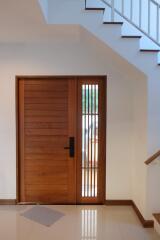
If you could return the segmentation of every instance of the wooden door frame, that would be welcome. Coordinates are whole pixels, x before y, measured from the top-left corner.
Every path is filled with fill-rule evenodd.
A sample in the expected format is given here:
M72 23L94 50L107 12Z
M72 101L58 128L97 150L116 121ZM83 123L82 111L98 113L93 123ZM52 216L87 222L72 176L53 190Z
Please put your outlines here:
M19 139L20 141L19 132L20 134L19 125L19 81L22 79L28 80L33 79L37 80L40 79L51 78L49 79L56 78L66 78L66 79L71 77L76 79L81 77L92 78L96 77L103 78L103 81L105 81L105 85L106 89L105 94L105 113L104 111L103 116L105 119L105 129L107 129L107 84L107 75L65 75L67 76L59 75L16 75L15 80L15 109L16 114L15 112L16 118L16 204L20 203L20 154ZM106 194L106 151L107 147L106 147L105 152L103 158L104 156L103 164L104 162L103 169L104 167L103 178L103 184L104 188L103 195L103 199L102 204L106 203L105 202ZM105 134L105 146L106 146L107 136L107 134ZM76 153L77 151L77 145L76 147ZM87 203L83 203L81 204L85 204ZM80 203L75 203L78 204Z
M99 159L101 163L100 167L101 171L100 172L101 174L99 180L98 188L99 192L96 198L97 199L95 199L88 197L83 198L80 196L80 192L82 185L81 186L82 180L82 176L77 175L77 180L78 178L77 185L77 203L79 204L88 205L86 204L92 205L103 204L105 203L106 189L106 131L103 131L102 130L104 126L105 130L106 130L106 112L107 114L106 107L107 106L106 101L107 77L105 76L82 76L79 78L78 89L78 102L80 101L81 102L82 101L82 97L81 88L82 84L99 84L101 91L99 97L99 102L101 105L99 105L99 109L101 113L99 120L99 129L101 132L101 136L99 140L100 144L99 155ZM77 134L78 140L79 145L78 146L77 152L78 156L77 163L77 173L81 169L81 165L82 161L81 162L82 157L81 150L82 147L81 142L82 137L81 132L81 120L77 117L77 129L80 133ZM78 114L77 112L78 117L82 114L82 105L81 108L79 103L78 105ZM105 149L105 151L102 150Z

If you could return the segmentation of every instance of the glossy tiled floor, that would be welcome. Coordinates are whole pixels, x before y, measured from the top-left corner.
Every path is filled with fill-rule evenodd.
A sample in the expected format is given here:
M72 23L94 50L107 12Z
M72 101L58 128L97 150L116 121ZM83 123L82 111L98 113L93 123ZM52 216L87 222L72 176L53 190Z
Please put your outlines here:
M132 208L130 207L118 207L96 206L46 206L47 208L58 211L64 214L64 216L49 227L47 227L38 223L28 219L21 215L22 214L34 206L0 206L0 239L5 240L156 240L160 239L160 237L155 233L153 229L143 229Z

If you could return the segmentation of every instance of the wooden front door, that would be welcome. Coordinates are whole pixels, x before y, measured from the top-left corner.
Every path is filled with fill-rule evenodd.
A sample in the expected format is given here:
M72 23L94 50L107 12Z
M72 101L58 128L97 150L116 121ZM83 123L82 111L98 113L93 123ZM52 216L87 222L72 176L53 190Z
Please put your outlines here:
M60 77L17 77L18 100L17 104L18 108L17 114L18 120L18 188L18 202L25 203L63 204L88 203L102 203L104 199L105 185L104 186L105 148L105 137L104 133L105 121L105 97L104 90L105 84L104 77ZM83 106L85 100L85 107Z

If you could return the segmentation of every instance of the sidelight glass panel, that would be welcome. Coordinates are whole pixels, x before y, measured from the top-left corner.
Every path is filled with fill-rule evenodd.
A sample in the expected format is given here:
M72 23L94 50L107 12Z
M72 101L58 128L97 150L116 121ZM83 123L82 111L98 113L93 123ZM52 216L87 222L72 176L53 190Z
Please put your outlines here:
M98 116L99 112L98 105L98 84L86 84L82 85L82 197L97 197L97 184L98 164Z

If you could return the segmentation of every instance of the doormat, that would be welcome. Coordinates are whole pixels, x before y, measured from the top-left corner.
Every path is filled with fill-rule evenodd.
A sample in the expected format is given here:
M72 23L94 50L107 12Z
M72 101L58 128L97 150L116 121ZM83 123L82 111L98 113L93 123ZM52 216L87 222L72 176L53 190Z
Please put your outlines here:
M46 207L40 206L36 206L28 210L22 214L20 215L28 219L40 224L48 227L50 226L59 220L66 215L60 212Z

